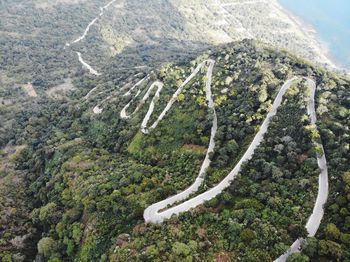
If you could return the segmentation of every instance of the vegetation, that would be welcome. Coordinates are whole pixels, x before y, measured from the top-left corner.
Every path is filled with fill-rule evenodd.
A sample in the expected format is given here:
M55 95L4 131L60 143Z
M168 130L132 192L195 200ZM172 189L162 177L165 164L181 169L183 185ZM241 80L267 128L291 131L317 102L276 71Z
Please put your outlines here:
M1 220L0 258L4 261L40 260L45 261L233 261L271 261L283 253L297 237L306 237L305 223L312 210L317 192L319 170L316 163L317 143L322 139L329 164L330 182L330 197L322 225L315 238L310 238L302 253L291 257L289 261L349 261L350 227L350 177L349 140L350 80L324 71L283 52L272 51L261 44L247 40L210 50L193 60L159 67L140 88L141 98L150 82L160 78L165 84L151 121L161 111L174 92L199 62L208 57L216 59L213 80L213 93L219 119L215 153L211 157L213 161L207 173L202 191L221 181L239 160L266 116L279 89L285 80L294 75L310 76L317 80L318 134L310 125L306 109L307 88L304 81L296 82L288 92L262 143L251 161L245 163L240 175L227 190L214 199L191 211L172 218L159 225L144 224L143 210L150 205L182 190L192 183L200 167L209 139L211 124L211 115L205 103L203 74L193 79L178 98L176 104L156 130L147 135L140 133L140 123L147 110L148 101L130 121L122 120L118 114L130 98L116 95L105 106L102 114L94 115L91 109L103 99L129 83L135 83L146 75L146 71L136 75L135 71L115 72L114 60L99 79L87 78L78 70L73 78L74 89L62 100L52 100L41 94L38 98L21 98L12 106L1 105L1 116L6 124L2 127L0 140L2 160L0 178ZM21 94L21 88L9 93L7 85L0 91L9 98L14 93ZM87 101L82 98L96 85L99 89ZM7 148L21 146L20 150L11 153ZM129 110L136 109L134 103Z

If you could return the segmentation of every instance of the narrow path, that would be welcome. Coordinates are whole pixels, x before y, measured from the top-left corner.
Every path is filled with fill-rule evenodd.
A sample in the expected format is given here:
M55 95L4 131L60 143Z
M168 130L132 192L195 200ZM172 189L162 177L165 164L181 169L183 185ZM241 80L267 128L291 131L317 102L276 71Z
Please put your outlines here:
M235 30L238 32L245 34L243 38L251 39L255 39L254 35L245 27L243 25L241 21L237 18L230 12L224 7L227 7L229 5L220 1L222 0L216 0L215 2L211 4L207 4L207 9L210 10L211 10L211 6L219 7L220 8L222 12L221 13L222 18L231 18L231 20L227 23L232 24L231 21L233 21L236 27L235 26ZM238 3L241 4L246 4L244 3Z
M131 91L135 89L136 87L140 85L145 81L149 79L149 75L148 75L142 79L138 82L125 94L123 95L125 96L129 95ZM87 94L83 99L86 102L91 96L94 93L100 88L102 87L98 85L97 86L90 90ZM127 89L125 85L124 88L123 86L120 90L119 89L117 93L119 93ZM143 75L143 73L139 73L135 75L134 76L134 77L138 77L139 75ZM98 93L96 94L102 94L106 92L106 90L105 90ZM106 99L103 101L105 101Z
M75 40L70 43L66 43L67 48L68 47L81 41L84 40L90 30L91 26L93 26L98 20L100 18L104 15L105 10L117 0L112 0L104 6L102 7L100 7L100 11L99 16L95 17L88 25L85 30L83 34ZM80 52L76 52L78 56L79 60L79 61L83 66L84 67L88 69L91 74L98 76L102 75L96 71L94 68L84 61Z
M148 74L147 76L142 79L133 86L132 87L130 90L127 90L129 91L122 96L129 96L134 89L140 86L143 82L148 80L150 77Z
M83 34L83 35L78 38L77 39L70 43L66 43L66 47L67 45L68 47L73 44L77 43L83 40L87 35L89 31L91 26L95 24L95 23L98 19L99 18L94 18L88 25Z
M99 16L95 17L88 25L85 30L83 34L75 40L70 43L66 43L66 46L70 46L71 45L79 42L85 39L85 38L90 30L91 26L93 26L97 21L97 20L103 16L106 9L116 1L117 0L112 0L104 6L102 7L100 7L100 12Z
M66 43L66 47L70 47L72 45L80 42L84 40L89 32L91 27L104 15L106 10L115 2L118 0L113 0L109 2L105 5L106 6L100 7L100 11L99 15L92 20L87 26L84 31L82 35L73 41L69 43ZM78 56L79 60L79 61L83 66L84 68L88 69L91 74L98 76L103 75L93 68L93 67L83 60L82 55L80 52L76 52ZM129 68L126 67L122 68L117 69L119 70L138 69L146 68L149 66L145 65L139 65L141 66L137 66Z
M117 95L119 95L119 94L127 89L127 86L125 86L123 87L115 92L114 92L101 101L100 103L93 108L93 112L96 114L101 114L103 111L103 107L106 103ZM145 81L149 80L150 76L148 75L142 79L130 88L123 96L128 96L134 89L138 87ZM98 89L98 87L94 87L84 98L84 100L90 99L89 98L94 91ZM142 92L140 91L139 90L134 99ZM127 117L121 117L124 118L129 118Z
M90 73L94 75L99 76L102 74L98 72L87 63L84 61L80 52L76 52L78 56L78 58L80 62L83 66L84 68L88 69Z
M213 108L215 112L214 103L211 94L211 84L212 72L215 62L214 60L205 60L197 66L195 70L191 74L182 84L176 91L171 98L164 109L159 116L155 122L151 125L150 129L155 129L159 123L165 116L170 109L177 100L177 98L181 93L186 85L195 77L206 64L210 64L207 73L207 78L208 78L206 86L207 99L209 108ZM140 93L140 91L137 92L135 96L122 110L120 114L121 118L127 119L131 116L136 113L148 98L154 86L159 86L156 94L152 100L148 111L142 122L141 127L142 132L146 134L148 133L147 125L152 114L154 109L154 103L158 98L163 86L162 82L157 81L153 83L137 107L131 115L127 115L126 111L129 107L132 102L137 98ZM129 95L131 91L129 91L124 95Z
M158 87L156 92L150 104L149 109L141 124L141 131L144 133L148 133L147 128L148 121L152 114L155 106L155 102L159 99L160 93L162 90L164 86L162 82L158 81L155 81L150 87L134 111L129 116L126 111L134 100L138 97L141 92L139 89L137 93L135 96L122 110L120 114L121 118L125 119L132 118L130 117L137 113L142 106L148 99L152 91L155 87ZM128 94L132 90L129 90L124 96Z

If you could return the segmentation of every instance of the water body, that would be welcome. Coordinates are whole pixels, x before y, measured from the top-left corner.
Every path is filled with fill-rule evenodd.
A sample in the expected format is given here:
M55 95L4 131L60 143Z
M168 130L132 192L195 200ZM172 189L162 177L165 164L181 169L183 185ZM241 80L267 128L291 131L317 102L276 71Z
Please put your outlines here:
M350 0L307 0L309 1L301 0L279 0L283 6L297 16L298 16L307 23L313 26L316 30L321 42L325 44L329 50L331 55L340 66L350 70Z

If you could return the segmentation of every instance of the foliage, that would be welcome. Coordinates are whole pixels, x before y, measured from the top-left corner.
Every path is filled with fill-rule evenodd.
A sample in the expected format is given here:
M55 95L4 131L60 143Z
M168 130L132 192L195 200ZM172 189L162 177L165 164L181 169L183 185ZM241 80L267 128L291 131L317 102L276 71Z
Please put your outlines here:
M267 133L251 160L244 164L240 173L229 188L213 200L190 211L170 219L160 225L144 224L143 210L151 204L164 199L188 187L197 175L209 141L212 117L206 104L202 74L193 79L180 95L172 108L157 128L146 135L140 133L140 124L148 108L149 100L129 122L119 117L119 111L131 99L118 94L106 105L102 114L94 115L91 110L103 97L96 93L85 104L80 101L95 85L101 88L100 92L111 93L118 86L139 81L145 74L135 75L133 71L116 74L112 65L101 79L83 78L79 72L73 82L77 89L71 95L69 100L54 101L43 98L23 103L22 108L12 112L10 108L5 110L6 132L0 137L2 145L27 145L13 160L16 166L1 171L1 183L17 190L1 190L1 206L15 211L9 216L1 216L1 223L7 226L0 240L1 260L10 260L19 255L32 260L38 255L42 260L60 261L212 261L219 258L246 261L271 261L286 251L296 238L307 236L305 225L316 198L319 172L316 157L322 139L329 165L330 195L324 220L316 237L308 239L302 253L291 256L290 261L345 261L349 259L350 223L349 119L350 95L349 81L331 73L327 73L285 53L264 48L259 44L248 40L216 48L192 62L165 66L151 75L152 79L140 87L142 97L151 81L160 78L165 84L150 122L155 120L180 83L191 73L191 67L209 55L217 60L213 78L213 95L217 106L218 126L215 151L211 156L212 163L207 172L202 192L222 180L238 162L265 118L280 87L290 75L313 76L319 85L315 104L324 106L318 116L318 133L306 115L307 91L304 81L294 84L271 123ZM27 241L19 242L21 236L29 236Z

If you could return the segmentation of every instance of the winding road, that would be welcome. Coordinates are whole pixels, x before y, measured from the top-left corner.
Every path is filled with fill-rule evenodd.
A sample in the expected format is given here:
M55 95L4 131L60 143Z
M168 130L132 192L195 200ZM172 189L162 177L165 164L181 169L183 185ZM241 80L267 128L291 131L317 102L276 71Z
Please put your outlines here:
M210 166L211 161L209 156L215 150L215 136L217 131L218 125L217 117L211 89L212 77L215 61L210 59L204 61L198 65L192 73L176 91L154 123L148 129L148 123L161 92L163 88L163 83L157 81L152 84L133 112L128 115L127 110L140 94L140 89L120 113L121 118L128 119L134 115L148 99L153 89L157 87L157 90L150 104L148 111L141 124L141 131L146 135L151 129L155 129L159 123L165 116L177 100L178 95L182 92L184 88L202 69L207 67L205 90L208 107L213 115L213 119L209 144L205 158L201 166L200 172L192 185L180 193L147 207L144 213L145 222L160 223L174 215L180 214L198 206L214 198L228 188L239 173L244 162L249 161L253 156L256 149L262 142L270 124L272 117L276 115L278 109L282 103L283 97L286 92L292 85L294 81L301 79L306 80L310 93L307 109L311 124L315 127L317 121L315 109L315 101L316 83L312 80L308 78L294 77L286 81L278 92L271 109L267 115L255 137L242 157L230 173L218 184L214 187L190 199L187 198L192 194L198 191L204 180L207 168ZM322 147L322 154L317 155L317 160L320 171L318 193L315 205L306 225L309 236L314 236L319 227L324 214L324 206L327 201L328 195L328 174L326 158ZM279 262L286 261L289 256L294 253L299 252L302 244L305 240L301 238L296 240L288 250L274 261ZM130 89L124 96L131 96L131 91L139 87L148 77L145 77ZM101 106L96 106L93 112L98 113L102 112ZM175 204L182 201L185 201L177 205Z
M85 38L90 30L91 26L93 26L98 20L100 18L104 15L105 10L117 0L113 0L109 2L105 5L106 6L100 7L100 11L99 16L95 17L87 26L85 30L82 35L70 43L66 43L66 46L70 46L71 45L79 42L85 39Z
M93 26L98 20L100 18L104 15L105 11L106 10L107 10L109 6L113 4L116 0L113 0L109 2L105 5L106 6L100 7L100 11L99 15L92 20L87 26L82 35L70 43L66 43L67 48L68 47L81 41L85 39L87 35L90 30L91 26ZM80 52L76 52L78 56L79 61L82 65L84 68L88 69L91 74L96 76L100 76L101 74L90 65L86 62L84 61Z
M177 100L178 97L186 86L200 71L203 68L208 64L206 87L205 89L206 93L206 97L208 104L209 108L214 110L214 123L216 118L214 103L211 92L211 85L212 73L215 62L214 60L206 60L199 64L189 77L183 82L173 95L169 101L166 106L157 119L151 126L150 128L147 127L150 118L153 113L155 104L159 97L160 93L163 88L163 83L157 81L152 84L133 113L131 115L127 115L126 111L130 105L134 100L141 93L138 91L134 98L123 108L120 114L121 118L126 119L136 113L148 98L150 95L150 93L155 86L158 86L156 93L152 100L147 113L142 122L141 127L141 131L146 134L148 133L150 129L155 129L165 116ZM212 136L216 134L216 129L212 131ZM126 95L130 95L129 91ZM214 142L214 136L213 138L213 144Z
M308 220L306 227L309 237L315 236L320 225L324 214L324 205L326 204L328 197L329 184L328 183L328 173L327 162L324 150L323 145L321 145L322 155L317 155L318 166L320 170L318 192L317 198L314 206L313 211ZM309 88L311 92L310 97L307 108L308 113L312 125L316 126L317 119L316 115L315 106L315 101L314 101L316 89L316 83L310 79L306 79L308 83ZM286 261L288 257L294 253L300 252L300 247L306 240L302 238L299 238L292 244L288 251L275 260L275 262L282 262Z
M105 5L106 6L100 7L100 11L99 15L92 20L87 26L84 31L83 34L73 41L69 43L66 43L66 47L70 47L72 45L80 42L84 40L89 32L91 27L104 15L106 10L114 3L118 0L113 0L109 2ZM82 54L80 52L76 52L77 56L78 54L78 59L82 66L88 70L90 74L97 76L103 75L100 73L89 64L82 58ZM118 70L139 69L148 68L148 66L146 65L139 65L141 66L129 67L131 68L126 67L118 68ZM101 113L102 111L97 110L96 113Z
M83 66L84 68L88 69L91 74L98 76L102 75L99 73L94 69L89 64L84 61L80 52L76 52L78 56L78 58L80 62Z

